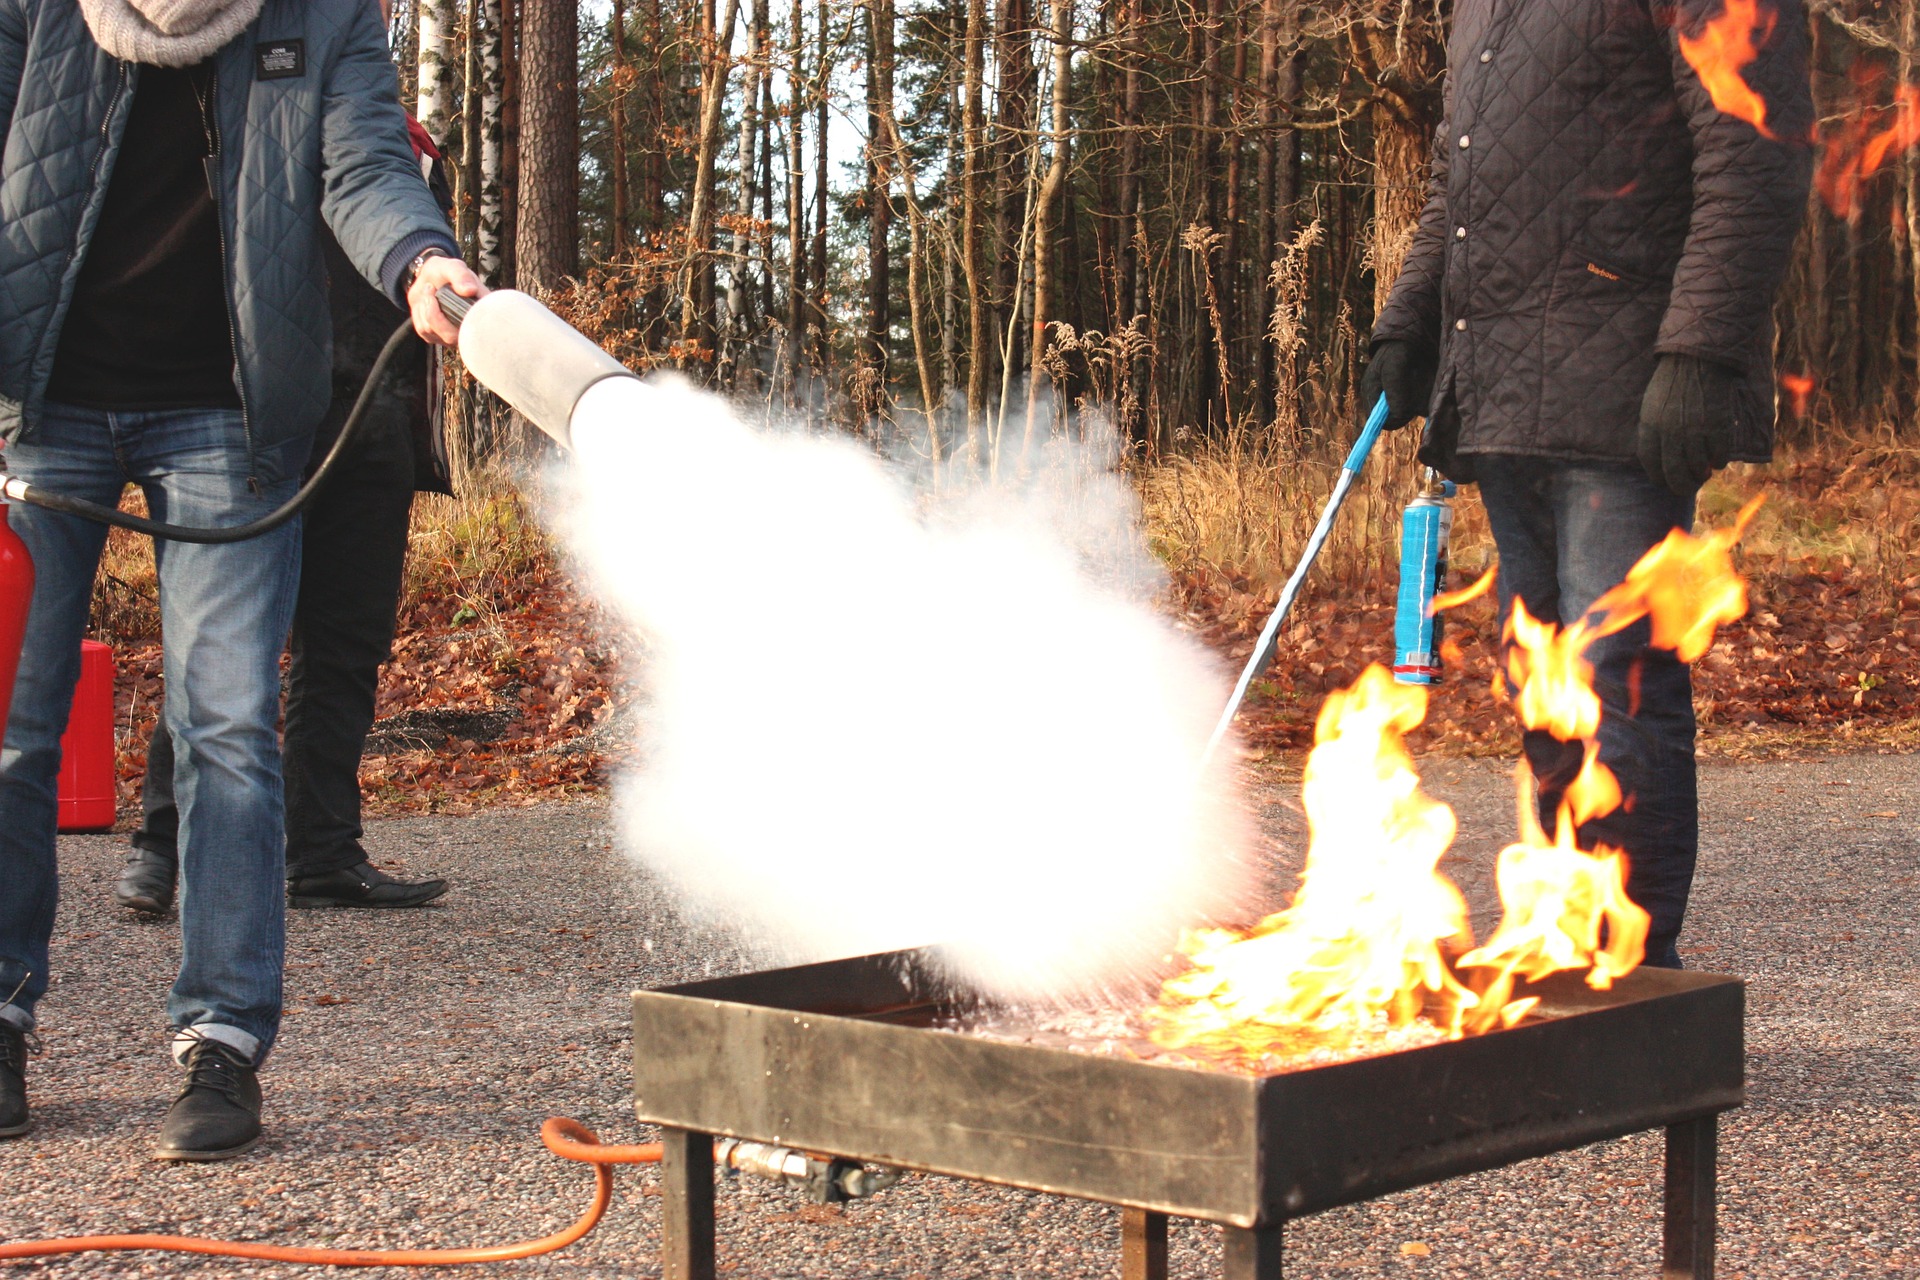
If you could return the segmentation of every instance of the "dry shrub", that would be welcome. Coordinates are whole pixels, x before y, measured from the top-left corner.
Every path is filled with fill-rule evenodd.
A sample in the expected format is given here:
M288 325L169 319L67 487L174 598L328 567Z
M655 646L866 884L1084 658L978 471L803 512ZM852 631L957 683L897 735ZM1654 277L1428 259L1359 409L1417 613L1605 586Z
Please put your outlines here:
M1271 598L1290 575L1333 489L1345 451L1319 447L1301 454L1259 443L1204 439L1183 452L1143 466L1138 473L1147 533L1157 553L1185 586L1206 591L1228 590ZM1385 437L1352 490L1310 580L1310 588L1333 589L1397 571L1400 512L1417 491L1423 470L1413 458L1417 433L1403 432ZM1454 565L1477 574L1490 562L1493 545L1477 500L1470 491L1457 498Z

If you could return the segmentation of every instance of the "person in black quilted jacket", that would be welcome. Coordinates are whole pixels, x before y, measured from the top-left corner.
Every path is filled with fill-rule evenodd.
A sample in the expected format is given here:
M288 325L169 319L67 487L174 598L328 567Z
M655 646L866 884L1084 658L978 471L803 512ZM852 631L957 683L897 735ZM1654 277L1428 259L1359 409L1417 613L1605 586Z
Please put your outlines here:
M1748 35L1755 54L1738 72L1765 106L1753 120L1721 108L1682 48L1725 14L1719 0L1457 0L1448 52L1447 102L1416 237L1373 332L1362 412L1386 394L1393 428L1426 415L1421 457L1455 480L1478 483L1499 551L1502 616L1519 600L1536 617L1570 624L1671 529L1691 527L1697 490L1718 466L1770 458L1775 416L1772 307L1806 203L1812 167L1806 16L1800 0L1760 0ZM1644 623L1601 641L1590 652L1602 701L1601 756L1630 798L1619 811L1581 826L1581 845L1624 848L1630 861L1628 893L1652 915L1648 963L1678 968L1677 944L1694 870L1698 831L1690 670L1669 652L1651 649ZM1529 732L1525 746L1549 823L1580 760L1578 748Z

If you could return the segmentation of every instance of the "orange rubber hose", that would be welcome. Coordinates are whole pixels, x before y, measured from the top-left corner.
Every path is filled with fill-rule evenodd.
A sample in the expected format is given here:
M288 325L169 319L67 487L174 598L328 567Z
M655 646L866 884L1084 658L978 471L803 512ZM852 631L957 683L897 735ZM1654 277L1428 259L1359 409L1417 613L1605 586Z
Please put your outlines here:
M662 1152L660 1145L602 1146L593 1132L573 1120L553 1116L542 1125L541 1138L549 1151L562 1158L593 1165L596 1181L593 1201L579 1219L563 1230L542 1238L505 1245L471 1249L363 1250L284 1246L165 1235L105 1235L0 1243L0 1261L88 1252L149 1250L343 1267L404 1266L443 1266L516 1260L556 1252L580 1240L597 1227L610 1203L612 1191L611 1165L659 1162Z

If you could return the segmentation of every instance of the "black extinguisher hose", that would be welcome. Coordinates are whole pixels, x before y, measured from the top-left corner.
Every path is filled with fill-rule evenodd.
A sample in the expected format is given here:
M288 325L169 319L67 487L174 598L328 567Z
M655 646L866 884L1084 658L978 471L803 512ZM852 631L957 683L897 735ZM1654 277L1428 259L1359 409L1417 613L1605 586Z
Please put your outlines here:
M37 488L15 477L6 477L3 494L6 499L177 542L200 544L230 544L263 535L285 524L306 507L362 433L375 390L391 361L415 334L411 319L402 322L384 343L337 438L320 465L296 493L276 510L251 522L235 526L212 528L177 525L142 517L86 500ZM464 318L472 302L443 286L436 295L444 312L457 324Z

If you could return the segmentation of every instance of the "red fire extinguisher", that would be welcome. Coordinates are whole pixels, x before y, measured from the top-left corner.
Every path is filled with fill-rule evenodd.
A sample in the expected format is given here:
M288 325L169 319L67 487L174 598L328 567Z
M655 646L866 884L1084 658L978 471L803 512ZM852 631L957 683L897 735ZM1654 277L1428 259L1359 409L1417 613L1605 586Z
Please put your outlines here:
M34 569L27 547L7 522L8 504L0 498L0 737L4 736L34 585Z

